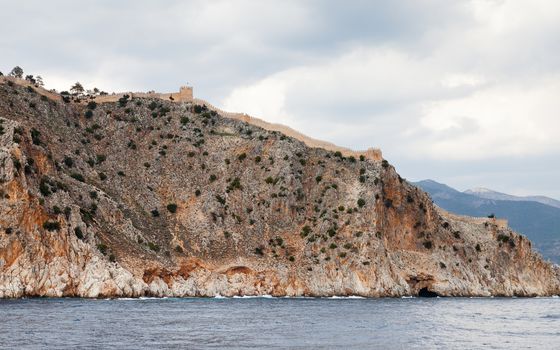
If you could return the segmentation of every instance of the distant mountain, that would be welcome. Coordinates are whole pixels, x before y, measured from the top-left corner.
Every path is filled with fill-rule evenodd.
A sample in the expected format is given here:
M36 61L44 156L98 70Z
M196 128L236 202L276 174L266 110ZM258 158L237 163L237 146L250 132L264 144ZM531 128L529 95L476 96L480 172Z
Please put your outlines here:
M413 183L430 194L435 203L444 209L457 214L473 216L487 216L494 213L497 217L507 219L510 227L516 231L525 235L534 242L535 246L543 255L556 263L560 263L560 207L544 204L540 201L528 199L536 197L527 197L523 200L518 197L485 189L477 189L461 192L450 187L432 180L424 180Z
M560 209L560 201L544 196L516 196L503 193L484 188L474 188L464 191L463 193L471 194L481 198L490 199L500 200L515 201L532 201L555 207Z

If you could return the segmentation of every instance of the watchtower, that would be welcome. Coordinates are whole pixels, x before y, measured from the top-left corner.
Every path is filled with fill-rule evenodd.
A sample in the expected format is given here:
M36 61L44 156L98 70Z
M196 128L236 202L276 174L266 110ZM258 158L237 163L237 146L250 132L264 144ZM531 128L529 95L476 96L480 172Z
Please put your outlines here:
M181 86L178 94L173 94L173 98L177 101L186 102L192 101L193 99L193 87L189 86Z

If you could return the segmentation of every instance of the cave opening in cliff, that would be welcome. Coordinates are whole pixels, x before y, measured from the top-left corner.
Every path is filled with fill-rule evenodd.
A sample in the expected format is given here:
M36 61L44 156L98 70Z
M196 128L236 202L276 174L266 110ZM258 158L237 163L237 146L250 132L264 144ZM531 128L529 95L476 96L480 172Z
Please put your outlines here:
M431 291L426 287L419 289L418 296L420 297L424 297L429 298L438 297L439 295L435 292Z

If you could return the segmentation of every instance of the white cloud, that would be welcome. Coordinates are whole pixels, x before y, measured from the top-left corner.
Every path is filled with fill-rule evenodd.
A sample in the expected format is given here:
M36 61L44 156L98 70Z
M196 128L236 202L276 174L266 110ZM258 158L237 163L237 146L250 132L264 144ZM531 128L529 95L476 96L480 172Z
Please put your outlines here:
M324 138L354 148L380 146L400 157L459 160L560 153L560 123L556 115L560 107L560 66L540 54L550 42L551 34L559 31L560 7L541 1L533 3L518 1L472 1L465 9L472 14L474 24L452 28L446 35L438 34L440 42L429 51L413 46L408 47L385 44L350 46L336 55L274 73L260 80L235 88L223 102L224 108L248 113L275 122L285 123L315 137ZM425 35L434 36L432 30Z

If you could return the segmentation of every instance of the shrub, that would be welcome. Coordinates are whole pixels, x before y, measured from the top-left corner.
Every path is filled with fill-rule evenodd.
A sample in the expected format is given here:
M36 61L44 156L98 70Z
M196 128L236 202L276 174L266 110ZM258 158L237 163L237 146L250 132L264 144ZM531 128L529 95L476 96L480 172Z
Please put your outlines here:
M88 109L84 114L85 118L89 119L93 117L93 113L92 110Z
M184 252L182 247L178 245L175 247L175 251L180 254Z
M329 246L330 249L336 249L337 247L338 246L334 243L331 243Z
M97 105L98 104L94 101L90 101L89 103L88 101L87 108L91 110L92 110L96 109Z
M230 183L227 189L228 191L232 191L238 189L240 190L244 188L243 187L240 182L240 179L237 177L236 176Z
M43 228L49 231L56 231L60 230L61 226L59 222L57 221L47 221L43 223Z
M477 243L476 247L475 245L475 250L478 252L482 251L481 250L480 244Z
M117 174L119 176L124 177L125 175L126 174L122 171L118 171Z
M148 242L148 248L151 250L155 252L159 252L160 248L159 245L156 244L152 242Z
M263 256L264 255L263 248L261 247L257 247L256 249L255 247L254 253L257 255Z
M159 217L160 215L159 211L156 209L155 209L151 211L152 217Z
M357 200L357 204L360 208L364 207L366 203L364 199L361 198Z
M211 173L209 180L211 181L209 182L213 182L217 179L216 175L212 174Z
M127 104L130 97L128 94L125 94L125 95L120 98L119 98L118 102L121 107L127 106L125 105Z
M32 143L35 145L41 145L40 134L40 132L34 128L31 129L31 133Z
M172 203L168 204L166 208L167 208L167 210L171 213L175 213L177 210L177 205L175 203Z
M256 156L255 159L255 163L260 163L261 161L261 157L260 156Z
M317 176L315 179L317 183L320 183L322 180L322 176Z
M74 179L81 182L85 182L85 178L81 174L77 173L72 173L70 176Z
M77 238L81 240L85 237L84 236L82 230L81 231L80 227L76 227L74 230L74 232Z
M153 109L157 108L157 103L154 101L152 101L148 106L148 108L151 110L155 110Z
M101 243L100 243L96 245L98 246L97 247L101 254L106 255L107 253L108 248L105 244Z
M382 162L382 167L385 168L389 167L389 164L387 160L383 159Z
M98 174L98 175L100 179L101 180L103 181L107 179L107 177L105 173L102 172Z
M66 166L70 168L71 167L72 167L74 163L72 158L68 156L65 156L64 160L63 161Z
M360 161L365 161L365 156L364 155L360 155L359 159L360 157Z
M47 179L43 178L42 178L40 182L39 189L40 193L45 197L49 196L51 194L51 190Z
M488 218L493 218L491 219L495 218L495 214L493 213L489 215L488 214Z
M246 153L242 153L238 156L238 160L241 162L245 159L246 159L247 156Z
M215 197L220 204L225 205L226 201L227 200L219 195L216 195Z
M423 245L426 249L432 249L433 244L432 243L431 241L425 241L424 240Z
M201 192L198 188L195 192L195 194L197 197L201 195Z

